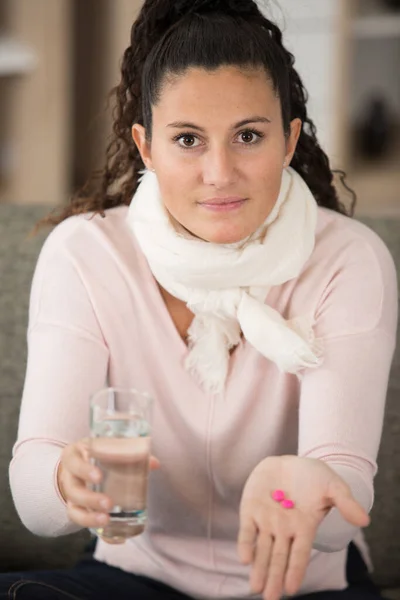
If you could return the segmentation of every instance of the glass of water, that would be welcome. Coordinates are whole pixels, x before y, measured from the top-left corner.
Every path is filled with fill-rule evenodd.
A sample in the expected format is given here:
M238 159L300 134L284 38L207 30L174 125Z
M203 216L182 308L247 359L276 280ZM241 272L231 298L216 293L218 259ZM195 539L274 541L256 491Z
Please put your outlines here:
M101 482L91 485L91 489L109 496L113 502L113 508L109 511L110 519L109 524L91 530L94 534L106 538L115 543L123 543L128 539L143 532L147 517L147 493L150 457L151 428L150 430L152 399L148 394L131 389L105 388L92 396L90 407L90 424L91 434L89 446L90 461L102 471Z

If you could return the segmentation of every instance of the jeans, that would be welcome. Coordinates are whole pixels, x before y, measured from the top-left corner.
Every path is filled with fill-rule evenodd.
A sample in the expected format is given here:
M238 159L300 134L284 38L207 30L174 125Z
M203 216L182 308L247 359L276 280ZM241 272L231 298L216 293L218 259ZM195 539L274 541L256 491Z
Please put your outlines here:
M189 597L159 582L143 577L134 575L90 558L80 562L70 570L37 571L20 573L10 573L0 574L0 599L33 600L183 600L189 600ZM350 586L342 591L319 592L303 596L297 596L296 600L377 600L381 598L378 591L368 577L367 569L355 545L350 545L347 566L347 578Z

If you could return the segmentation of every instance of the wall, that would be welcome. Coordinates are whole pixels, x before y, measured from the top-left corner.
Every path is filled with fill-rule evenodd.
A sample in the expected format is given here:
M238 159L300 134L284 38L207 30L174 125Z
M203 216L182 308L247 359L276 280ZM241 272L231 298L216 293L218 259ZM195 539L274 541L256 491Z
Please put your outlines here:
M14 77L0 78L0 160L3 167L0 183L0 202L58 205L65 202L77 183L81 183L91 168L101 165L104 147L110 128L110 120L105 110L105 99L109 90L117 83L119 58L129 42L129 32L141 0L0 0L2 19L6 26L6 32L30 47L37 56L37 67L30 73Z
M383 93L395 118L400 122L400 77L399 73L400 55L400 31L399 36L386 39L377 38L359 41L354 48L354 54L353 75L351 79L351 88L350 92L351 104L350 109L353 122L357 122L362 114L365 103L374 92Z
M37 68L30 74L2 80L2 100L8 109L6 114L7 134L3 135L3 155L6 154L9 172L1 190L2 200L23 203L27 202L52 204L64 199L68 186L70 127L70 102L71 84L70 59L71 53L70 0L9 0L6 6L6 22L8 32L34 49L38 59Z
M287 47L296 56L295 68L299 71L309 95L309 114L316 124L321 145L334 161L339 163L344 160L340 130L340 106L342 85L341 56L344 34L343 23L351 0L347 0L347 6L339 0L282 0L266 3L260 0L259 4L261 8L268 6L264 11L267 15L271 15L284 31L284 41Z
M111 129L111 114L107 100L110 90L120 81L119 69L123 53L130 43L130 30L141 4L140 0L119 0L112 2L108 0L74 0L75 60L74 66L75 70L74 123L73 166L73 185L78 186L83 184L90 170L103 166L104 152Z

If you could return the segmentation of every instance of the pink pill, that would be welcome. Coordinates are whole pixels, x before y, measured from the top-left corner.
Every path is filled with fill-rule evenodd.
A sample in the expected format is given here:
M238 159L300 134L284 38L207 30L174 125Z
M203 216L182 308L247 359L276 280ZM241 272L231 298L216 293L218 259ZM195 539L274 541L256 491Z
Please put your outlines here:
M281 505L283 508L290 509L294 508L295 505L293 501L286 499L281 502Z
M281 490L277 490L273 492L272 497L275 501L280 502L284 501L285 499L285 493Z

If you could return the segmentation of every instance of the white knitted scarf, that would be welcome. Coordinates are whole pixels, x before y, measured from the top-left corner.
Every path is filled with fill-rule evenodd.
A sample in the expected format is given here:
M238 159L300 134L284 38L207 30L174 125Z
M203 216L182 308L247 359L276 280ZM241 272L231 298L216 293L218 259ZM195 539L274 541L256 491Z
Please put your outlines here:
M193 373L208 393L222 392L228 372L230 352L240 341L241 335L266 358L274 362L281 371L297 374L304 368L317 367L321 362L321 351L313 332L313 315L300 316L288 321L264 302L269 289L293 279L299 275L314 249L317 217L317 204L305 182L291 167L283 171L281 190L272 212L258 231L240 243L222 245L201 240L183 231L177 231L162 201L156 175L148 170L144 172L128 212L127 221L141 248L158 283L173 296L184 301L195 316L188 332L189 350L185 367Z

